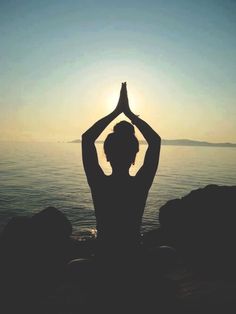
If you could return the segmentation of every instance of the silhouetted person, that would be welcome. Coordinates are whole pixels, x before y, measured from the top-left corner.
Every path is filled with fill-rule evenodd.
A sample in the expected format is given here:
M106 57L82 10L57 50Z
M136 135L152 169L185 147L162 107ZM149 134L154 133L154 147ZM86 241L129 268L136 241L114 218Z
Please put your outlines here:
M97 242L96 261L98 261L98 275L96 279L102 292L98 292L97 300L105 299L102 304L111 302L120 306L127 304L139 306L137 299L142 300L140 285L141 278L145 279L142 286L145 286L146 275L141 272L146 268L142 266L142 256L140 248L140 227L147 197L158 166L161 140L159 135L144 121L137 116L130 110L127 93L126 83L122 83L119 101L114 111L98 121L82 135L82 147L83 163L89 185L91 190L95 211L97 226ZM123 120L114 126L113 132L108 135L104 143L104 149L106 157L112 168L112 175L105 175L99 164L95 145L95 141L109 124L123 112L133 124ZM135 162L136 155L139 150L139 144L135 134L134 124L144 137L148 145L143 164L134 177L129 174L129 169Z
M117 256L122 253L131 254L140 246L140 228L148 192L152 184L158 165L161 141L160 137L146 122L141 119L130 110L127 93L126 83L122 83L119 100L115 110L108 115L98 121L82 135L82 145L83 163L89 185L91 190L95 211L97 226L98 254L110 256L114 255ZM110 176L105 175L99 164L95 145L95 141L108 125L123 112L131 121L132 124L126 121L122 121L114 126L113 133L109 134L104 143L104 149L107 160L111 164L112 172ZM135 134L134 124L137 127L144 137L148 145L143 164L135 176L130 176L129 171L130 167L134 164L136 155L139 150L139 144Z

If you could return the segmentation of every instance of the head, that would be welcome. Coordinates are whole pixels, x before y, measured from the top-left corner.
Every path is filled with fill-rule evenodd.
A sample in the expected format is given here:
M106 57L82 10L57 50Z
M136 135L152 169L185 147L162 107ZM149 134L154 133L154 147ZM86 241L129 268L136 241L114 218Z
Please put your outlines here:
M104 143L104 150L106 155L107 161L109 161L112 167L121 170L125 170L129 169L131 165L135 163L135 159L136 155L139 150L139 143L135 135L135 131L133 125L126 121L122 121L117 124L113 127L113 132L108 135Z

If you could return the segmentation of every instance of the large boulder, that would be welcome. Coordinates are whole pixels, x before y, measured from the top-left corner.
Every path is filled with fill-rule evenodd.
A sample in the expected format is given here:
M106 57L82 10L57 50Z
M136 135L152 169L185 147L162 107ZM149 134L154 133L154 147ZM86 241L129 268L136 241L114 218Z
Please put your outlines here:
M41 211L31 217L13 217L6 226L0 238L0 275L1 279L0 290L0 294L4 297L6 304L11 299L24 303L44 295L62 280L67 264L70 259L70 237L72 230L71 224L63 213L53 207L49 207Z
M166 243L175 247L187 263L198 270L216 274L236 273L235 262L236 264L236 230L235 226L236 220L236 186L225 186L209 185L205 187L195 190L180 199L169 200L160 210L159 217L162 238Z

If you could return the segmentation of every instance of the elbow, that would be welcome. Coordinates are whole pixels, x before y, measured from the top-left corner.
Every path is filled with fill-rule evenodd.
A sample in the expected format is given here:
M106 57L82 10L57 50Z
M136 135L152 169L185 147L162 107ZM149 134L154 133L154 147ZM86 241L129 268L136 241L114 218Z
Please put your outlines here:
M161 138L157 132L155 138L156 138L155 140L160 146L161 142Z
M161 138L156 132L156 134L149 143L151 145L156 147L160 147L161 143Z
M160 148L161 144L161 138L158 134L157 137L155 141L155 145L156 147Z
M82 143L83 144L88 142L89 140L89 138L86 132L84 133L83 133L81 137Z
M156 136L151 139L148 143L148 145L152 150L156 151L160 151L161 143L161 139L159 135Z
M87 132L83 133L81 137L82 141L86 140L87 136L86 133Z
M87 143L91 143L95 141L88 133L87 130L86 132L82 134L81 138L82 140L82 144L85 143L83 144Z
M86 136L87 138L86 133L83 133L81 137L82 144L83 143L86 141Z

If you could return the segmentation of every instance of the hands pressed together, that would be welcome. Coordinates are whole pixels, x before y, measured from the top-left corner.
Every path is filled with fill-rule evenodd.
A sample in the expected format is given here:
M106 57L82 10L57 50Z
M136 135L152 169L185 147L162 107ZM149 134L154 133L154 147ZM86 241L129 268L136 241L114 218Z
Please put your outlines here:
M121 86L120 95L118 103L115 109L115 110L118 114L123 113L128 117L132 114L131 110L129 106L129 104L127 92L127 86L125 81Z

